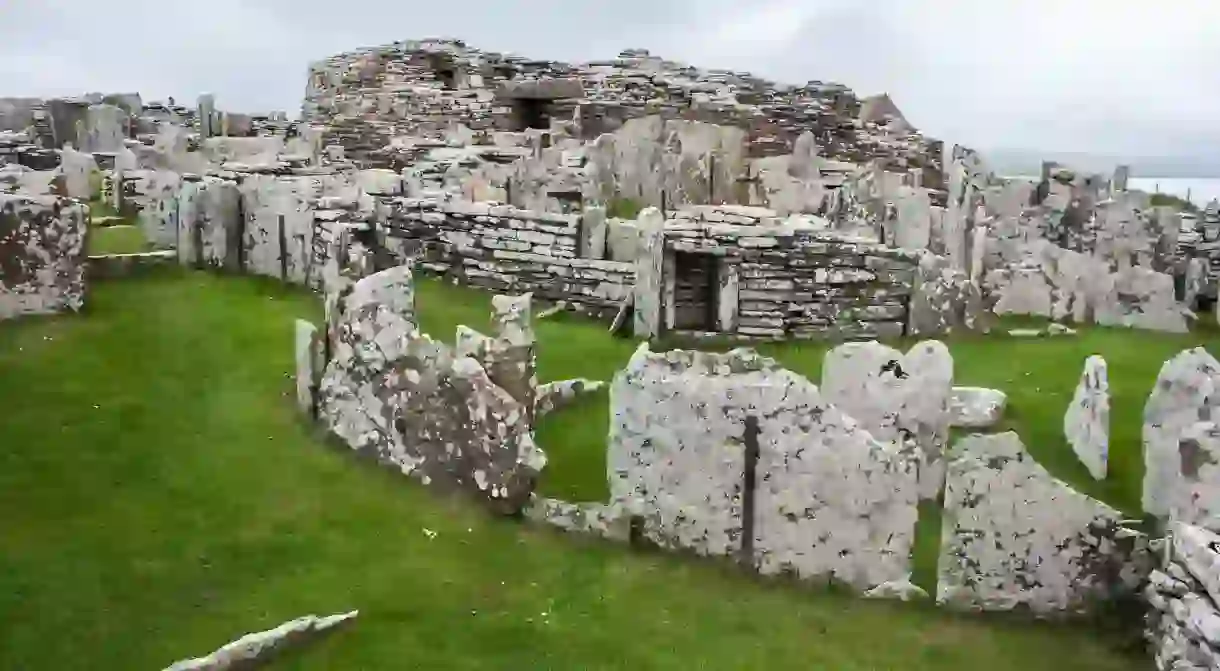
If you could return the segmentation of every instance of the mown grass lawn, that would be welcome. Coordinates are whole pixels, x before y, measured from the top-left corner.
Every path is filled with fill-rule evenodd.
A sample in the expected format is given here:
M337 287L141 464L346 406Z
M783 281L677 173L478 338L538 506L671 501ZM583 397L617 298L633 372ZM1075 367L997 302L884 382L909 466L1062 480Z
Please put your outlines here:
M706 562L630 550L491 518L479 510L321 444L295 415L292 397L293 317L320 317L315 297L257 280L172 271L158 275L96 284L85 315L0 324L0 669L160 669L176 659L205 653L245 632L266 628L303 614L361 609L355 626L278 662L281 669L740 669L1132 670L1148 668L1146 658L1118 651L1118 640L1081 626L948 614L928 606L869 602L835 593L762 582ZM953 343L961 383L998 385L1012 395L1010 416L1036 454L1051 470L1126 509L1137 509L1140 473L1139 410L1163 359L1182 348L1214 339L1093 331L1075 338L1030 341L970 340ZM574 500L599 500L605 496L604 441L608 420L604 394L547 418L537 436L552 458L543 491ZM1085 356L1096 351L1109 359L1115 406L1112 480L1094 485L1066 450L1057 428ZM634 342L609 338L603 325L556 317L538 324L540 379L609 378L634 350ZM418 307L426 331L449 341L457 324L487 328L488 296L430 281L419 286ZM816 380L821 347L798 345L763 349Z

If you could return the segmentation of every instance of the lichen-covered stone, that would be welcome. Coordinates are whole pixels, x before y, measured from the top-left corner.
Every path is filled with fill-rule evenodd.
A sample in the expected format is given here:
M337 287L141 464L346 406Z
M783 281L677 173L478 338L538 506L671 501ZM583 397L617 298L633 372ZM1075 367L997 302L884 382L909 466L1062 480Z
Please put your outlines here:
M85 239L88 223L88 212L86 206L50 196L31 196L0 194L0 320L29 315L81 310L85 301Z
M951 427L962 428L989 428L997 425L1003 416L1007 401L1007 395L1000 390L976 387L953 387L949 400L949 422Z
M917 279L910 302L908 333L914 336L938 335L979 328L979 315L978 288L972 284L966 271L954 265L951 259L927 253L921 256Z
M1175 489L1180 483L1180 467L1179 440L1184 430L1197 422L1215 419L1215 409L1220 403L1220 397L1217 393L1220 380L1220 363L1201 347L1181 352L1162 366L1153 390L1145 406L1142 434L1145 469L1142 499L1144 511L1154 515L1163 516L1169 514Z
M953 360L947 348L939 341L925 341L917 344L906 354L875 341L842 344L826 354L822 369L822 391L828 401L850 416L877 439L901 445L909 441L919 448L921 456L921 488L925 498L936 498L943 483L942 453L949 432L949 401L952 390Z
M179 661L167 667L165 671L224 671L253 668L266 663L275 655L290 647L298 645L354 620L358 615L358 610L346 613L322 617L310 615L295 619L270 630L248 634L224 646L205 657Z
M413 309L401 296L411 273L396 269L375 274L358 281L341 304L342 314L336 321L332 353L318 392L319 415L323 422L353 449L374 455L377 459L426 482L459 487L477 494L499 512L516 512L527 503L538 474L545 465L545 455L533 442L526 408L509 393L494 384L481 363L469 357L455 358L450 348L417 331Z
M1220 537L1204 529L1176 521L1168 528L1169 549L1158 569L1151 574L1143 595L1150 608L1146 616L1146 637L1152 645L1155 668L1159 671L1180 671L1186 669L1220 669L1220 612L1217 585L1220 580Z
M492 322L497 332L489 341L484 364L491 379L519 403L526 413L525 420L527 426L533 426L535 408L537 404L538 388L536 372L535 339L531 314L532 295L527 294L520 296L493 296L492 301Z
M1094 355L1086 359L1083 372L1071 402L1064 417L1064 435L1076 455L1085 466L1094 479L1101 480L1106 477L1108 460L1110 402L1106 361L1100 356Z
M301 412L309 416L313 415L315 407L315 395L321 371L315 369L315 355L317 348L318 331L316 326L307 321L298 319L295 324L296 389L298 408Z
M1175 521L1200 527L1213 532L1220 532L1220 425L1212 421L1194 423L1182 432L1179 439L1179 480L1172 493L1171 518Z
M578 397L599 391L607 386L605 382L578 378L543 384L538 387L535 416L539 417L572 404Z
M661 300L663 281L664 237L664 217L658 209L649 207L642 211L636 221L638 231L634 288L633 331L636 338L647 338L659 335L662 321L662 309Z
M643 536L663 546L688 549L701 554L742 557L764 573L791 571L806 579L836 579L864 590L907 575L916 515L918 463L912 451L878 440L828 402L814 384L747 349L722 354L679 351L652 353L644 343L611 384L612 422L608 463L612 502L643 518ZM754 469L754 490L747 490L747 469Z
M630 518L622 506L615 504L583 503L571 503L555 499L535 496L524 512L527 519L543 522L569 532L592 534L606 539L623 542L630 539Z
M1006 611L1022 606L1038 613L1085 610L1095 604L1135 590L1150 569L1145 536L1121 526L1120 512L1075 490L1055 478L1031 458L1015 432L992 435L972 435L956 444L948 468L938 575L937 602L951 606Z

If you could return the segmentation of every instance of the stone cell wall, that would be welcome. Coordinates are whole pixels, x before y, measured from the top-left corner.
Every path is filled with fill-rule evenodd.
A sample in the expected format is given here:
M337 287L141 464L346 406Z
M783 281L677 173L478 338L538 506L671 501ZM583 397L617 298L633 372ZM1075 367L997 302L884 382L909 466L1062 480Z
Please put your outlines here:
M52 197L0 194L0 320L20 317L26 315L49 314L67 311L79 311L84 305L86 289L84 272L85 264L85 241L89 217L87 207L69 200Z
M824 399L815 384L746 349L719 354L682 351L652 353L644 343L611 385L612 420L607 458L612 504L642 518L644 536L662 546L716 556L733 556L767 574L793 572L805 579L833 579L864 589L906 578L917 513L917 467L914 453L878 441Z
M720 300L727 311L718 330L753 337L804 338L834 335L845 337L897 337L904 333L919 258L911 253L853 239L829 231L802 229L774 218L769 210L741 207L692 207L680 211L665 224L666 278L672 278L675 270L671 262L673 253L715 255L720 265ZM672 299L666 304L667 326L672 327L676 316Z
M1144 592L1150 606L1146 621L1146 636L1153 649L1155 668L1159 671L1199 670L1220 668L1220 536L1200 528L1176 522L1170 527L1167 550L1162 564L1151 575Z
M422 268L455 277L468 284L496 291L518 293L531 292L538 298L570 301L593 312L614 311L629 292L634 277L634 265L630 263L578 257L582 220L581 215L540 213L480 203L440 202L400 197L389 201L390 212L383 228L385 246L402 257L419 252Z

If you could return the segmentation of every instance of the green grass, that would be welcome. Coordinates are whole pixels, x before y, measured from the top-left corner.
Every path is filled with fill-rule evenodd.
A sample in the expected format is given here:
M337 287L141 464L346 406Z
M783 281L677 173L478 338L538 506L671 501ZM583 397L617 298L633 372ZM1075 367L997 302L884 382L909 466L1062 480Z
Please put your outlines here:
M753 578L708 562L641 552L492 518L473 507L318 443L294 412L292 318L320 318L315 297L259 281L171 271L94 285L86 315L0 323L0 669L158 669L181 657L203 654L239 635L304 614L361 609L356 625L277 663L279 669L863 669L1024 671L1031 668L1135 671L1150 661L1118 652L1115 639L1078 625L1023 623L1004 617L951 615L927 605L880 603ZM1085 355L1098 351L1108 357L1115 394L1114 480L1090 489L1127 508L1139 499L1138 411L1163 358L1200 339L1096 330L1078 338L1011 342L969 340L953 344L961 382L1000 385L1012 394L1012 420L1047 467L1074 482L1087 480L1056 432ZM545 419L537 436L552 458L542 489L549 494L586 500L604 497L605 395L600 395ZM604 326L559 316L538 325L540 379L609 378L635 348L633 342L608 338ZM417 297L423 324L432 336L449 341L458 323L487 329L487 295L424 281ZM765 348L796 370L816 376L819 346Z
M87 237L86 251L88 255L106 255L139 253L153 250L148 242L135 216L122 217L111 205L103 201L96 200L89 203L92 218L97 219L101 217L120 217L121 221L118 225L108 226L91 226Z

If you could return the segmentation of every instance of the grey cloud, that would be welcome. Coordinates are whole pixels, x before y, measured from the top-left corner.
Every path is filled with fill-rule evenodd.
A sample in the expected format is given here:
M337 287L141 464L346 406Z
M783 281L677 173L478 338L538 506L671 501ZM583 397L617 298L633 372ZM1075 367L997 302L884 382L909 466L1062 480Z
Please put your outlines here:
M864 94L888 91L912 121L935 136L981 148L1003 147L1157 155L1220 153L1220 91L1213 86L1215 64L1220 62L1220 6L1206 0L1177 0L1173 3L1028 0L760 0L746 4L721 0L620 0L612 4L562 1L426 3L379 0L339 3L310 0L212 0L205 5L147 0L44 0L15 3L0 16L0 95L70 94L93 90L138 90L147 97L192 100L203 91L212 91L224 107L246 110L299 109L307 63L339 51L415 37L452 35L481 48L573 61L610 57L629 46L702 66L749 70L782 81L839 81Z

